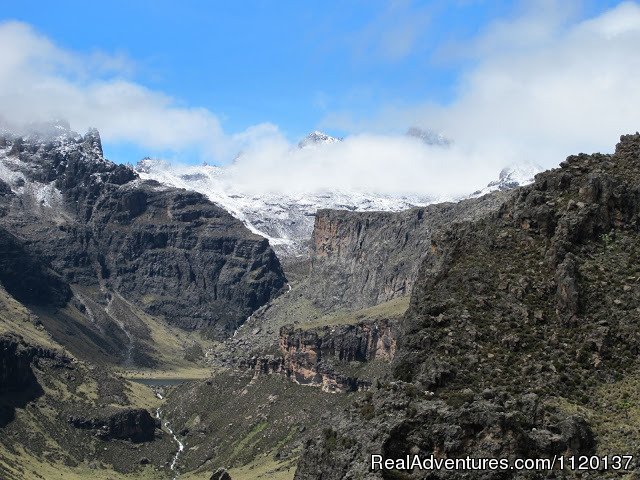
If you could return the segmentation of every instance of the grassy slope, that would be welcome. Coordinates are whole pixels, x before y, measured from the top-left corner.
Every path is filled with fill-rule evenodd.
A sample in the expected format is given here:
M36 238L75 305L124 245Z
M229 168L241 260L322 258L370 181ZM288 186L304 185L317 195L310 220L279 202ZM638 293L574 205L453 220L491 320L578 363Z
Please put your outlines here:
M347 325L369 320L386 319L400 319L407 309L409 305L409 296L403 296L365 309L353 311L341 310L324 315L311 319L299 326L304 329L309 329L326 326L337 325Z
M75 430L66 424L66 416L71 413L83 414L89 411L102 408L106 405L143 407L152 411L159 406L160 401L149 388L134 382L117 380L106 369L75 360L72 369L53 369L43 366L34 369L44 394L15 410L15 419L2 429L0 440L0 476L3 480L46 479L64 478L72 480L78 478L117 479L134 478L147 479L164 478L164 470L156 471L154 467L138 467L136 472L130 474L118 473L109 463L109 459L92 450L101 446L90 436L84 441L87 432ZM61 345L54 341L43 327L34 322L34 315L26 307L15 300L0 286L0 333L12 333L20 335L27 343L53 349L72 357ZM143 446L132 454L144 456L144 448L164 450L173 448L172 442L168 438L160 444ZM123 452L130 447L124 442L117 442L115 450L121 450L119 456L129 459ZM93 460L81 461L68 453L70 449L80 455ZM80 452L77 443L81 445Z
M49 334L42 327L38 328L32 320L31 315L28 309L8 294L4 288L0 284L0 334L7 333L15 333L23 337L27 342L41 345L48 348L56 348L61 349L60 345L53 341Z
M200 475L210 474L221 466L230 467L235 474L231 478L291 478L301 443L308 433L322 424L322 419L348 404L356 394L327 394L316 388L298 385L278 375L255 377L228 372L219 374L206 382L201 382L173 392L167 399L166 414L178 431L188 429L187 435L181 438L185 446L185 453L180 462L182 472L191 472L183 478L207 478Z

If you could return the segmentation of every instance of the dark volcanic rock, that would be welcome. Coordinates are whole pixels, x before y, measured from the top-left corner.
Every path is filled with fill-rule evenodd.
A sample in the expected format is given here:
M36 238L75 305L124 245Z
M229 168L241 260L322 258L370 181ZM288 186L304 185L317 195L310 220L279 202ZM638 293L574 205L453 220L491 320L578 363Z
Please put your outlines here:
M119 411L106 416L90 418L80 417L69 417L69 423L76 428L85 429L96 430L99 437L106 440L115 439L123 439L130 440L134 442L144 442L153 440L155 435L156 428L159 428L159 422L151 416L147 410L131 408Z
M640 453L636 442L624 436L631 422L627 412L600 398L621 391L626 381L635 386L640 342L638 323L640 308L640 134L623 136L613 155L572 155L559 168L537 175L534 184L519 189L492 214L474 222L462 222L432 236L412 291L411 304L403 320L392 380L383 382L305 447L295 478L328 480L345 478L502 479L578 478L573 472L504 472L444 471L387 472L369 471L369 454L382 454L391 459L411 454L452 458L550 458L558 454L587 454L607 450L614 441L632 455ZM580 478L614 478L609 472L580 472ZM606 427L594 419L607 418Z
M12 193L12 191L9 185L1 179L0 180L0 196L7 195L11 195Z
M232 478L228 472L225 468L219 468L214 472L210 478L210 480L232 480Z
M32 366L40 361L50 360L57 366L67 365L70 360L54 351L25 343L21 337L10 334L0 335L0 427L4 426L14 418L14 409L23 407L31 401L39 397L44 393L34 373Z
M31 365L33 363L43 359L54 360L54 364L65 365L70 362L69 358L62 356L58 352L38 346L27 344L21 337L11 334L5 334L0 336L0 394L13 391L20 391L25 389L32 385L36 380Z
M310 296L315 304L325 309L340 307L356 309L369 307L404 295L408 295L416 278L421 261L430 249L430 240L433 233L448 227L451 223L483 217L496 210L510 193L499 192L477 199L464 200L458 203L445 203L410 209L401 213L381 212L356 212L332 210L319 210L316 215L311 245Z
M101 245L101 264L105 277L115 290L128 293L129 297L141 303L149 313L163 316L170 322L185 328L213 328L219 336L231 332L255 310L275 296L286 283L280 265L267 240L249 233L242 224L199 194L143 184L134 189L122 188L119 194L100 199L95 209L94 222L102 226L97 234Z
M279 294L286 281L278 260L266 240L249 232L243 224L199 194L163 186L154 181L142 182L131 168L104 160L98 132L93 129L83 137L67 130L59 129L56 138L39 133L21 137L6 135L1 139L10 149L2 164L13 173L3 180L17 194L0 196L0 226L26 242L30 251L43 265L48 265L67 282L119 293L148 312L186 329L206 329L216 336L227 336L256 309ZM12 279L7 290L17 281Z
M17 337L10 335L4 335L0 337L0 395L10 391L18 391L23 390L37 381L31 368L31 362L35 353L30 349Z
M43 259L31 253L26 245L16 237L0 227L0 282L9 293L24 304L31 305L46 305L63 306L71 297L71 291L69 287L60 277L52 271Z

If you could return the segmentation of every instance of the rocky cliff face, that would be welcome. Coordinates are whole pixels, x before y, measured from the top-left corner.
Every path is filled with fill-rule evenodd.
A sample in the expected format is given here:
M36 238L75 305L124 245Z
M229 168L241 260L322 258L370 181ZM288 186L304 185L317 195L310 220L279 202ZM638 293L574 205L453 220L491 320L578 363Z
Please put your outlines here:
M386 320L361 322L357 324L328 326L304 330L288 325L281 328L279 345L281 356L270 355L252 359L250 365L258 375L281 374L299 384L320 387L323 391L332 393L367 389L371 382L343 372L343 367L351 362L371 362L375 360L390 362L394 357L396 350L396 322Z
M36 381L31 367L31 361L33 357L33 352L24 345L18 338L8 335L3 335L0 339L0 394L10 391L22 390Z
M534 184L517 190L497 211L481 220L461 223L434 236L413 288L410 307L404 319L392 379L373 391L306 448L296 474L296 479L387 478L461 478L459 471L370 472L367 460L372 452L396 459L411 454L442 457L552 457L558 454L609 454L620 448L633 455L640 453L634 441L618 441L627 429L639 426L617 402L638 400L634 389L627 391L625 385L636 385L640 339L637 320L640 309L640 186L640 134L623 136L613 155L579 155L570 157L557 169L538 175ZM465 472L464 479L540 478L541 472ZM603 478L602 472L585 472L581 478ZM574 472L557 472L556 478L575 478Z
M421 261L430 249L432 234L447 227L453 222L483 217L496 210L509 194L501 191L478 199L465 200L458 203L445 203L410 209L401 213L381 212L354 212L334 210L319 210L316 216L312 240L310 283L313 287L309 293L315 303L325 309L340 307L357 309L369 307L409 293L415 280Z
M106 440L115 439L121 439L130 440L134 442L144 442L153 440L155 435L155 430L160 427L159 422L151 416L147 410L138 408L128 408L103 416L89 418L73 416L69 418L69 424L76 428L82 429L95 430L97 435L101 438Z
M335 392L352 391L369 388L370 383L366 380L341 372L340 365L351 362L370 362L375 360L390 361L396 353L396 330L394 322L384 321L366 322L353 325L328 326L309 330L295 329L290 326L282 328L280 332L280 349L283 354L283 369L286 375L298 383L320 386L325 392Z
M10 334L5 334L0 336L0 394L12 391L20 391L29 387L35 380L33 372L31 368L31 363L46 360L53 360L60 364L66 364L71 360L63 356L56 351L44 348L39 346L27 344L23 339L18 336Z
M307 330L286 326L280 329L280 349L283 354L290 359L297 357L305 358L307 363L312 364L321 362L326 358L333 358L342 362L350 362L354 361L363 362L372 361L378 359L389 361L394 357L396 349L396 324L389 321L381 320L374 322L364 322L353 325L342 325L328 326Z
M14 408L21 408L44 393L34 373L32 365L48 361L58 366L68 364L70 360L56 352L39 346L27 344L21 337L11 334L2 334L0 338L0 428L8 424L14 417Z
M71 285L91 286L104 292L107 302L112 293L119 293L148 312L185 329L207 329L216 336L227 336L257 308L276 296L286 283L280 264L265 239L251 233L237 220L199 194L160 185L152 181L141 181L133 169L104 160L98 133L93 130L83 137L60 125L55 134L36 132L21 136L4 132L0 141L0 176L3 180L0 196L0 227L24 240L29 250Z
M50 267L42 258L30 251L28 246L18 238L0 227L0 282L11 295L23 303L43 305L63 306L71 297L71 291L69 287Z

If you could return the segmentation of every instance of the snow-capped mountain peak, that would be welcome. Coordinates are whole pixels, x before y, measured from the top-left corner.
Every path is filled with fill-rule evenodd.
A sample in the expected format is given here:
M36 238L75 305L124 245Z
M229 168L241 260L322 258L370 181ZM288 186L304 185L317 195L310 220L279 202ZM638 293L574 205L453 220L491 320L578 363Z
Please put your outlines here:
M413 126L409 128L406 133L406 136L419 139L423 142L428 145L433 145L445 147L449 147L453 143L450 139L446 137L441 133L437 133L430 129L425 129L418 127Z
M169 162L163 160L150 158L151 157L145 157L138 161L134 169L139 173L151 173L152 171L157 172L161 170L166 170L172 167Z
M461 198L436 198L426 195L414 195L367 192L353 189L345 190L294 192L257 192L239 182L234 171L234 164L224 167L203 165L197 166L173 166L165 161L146 158L137 163L136 170L142 179L151 179L173 186L198 191L239 219L253 232L267 238L278 254L285 256L303 256L307 254L309 240L311 236L316 212L320 209L336 209L356 211L399 211L440 201L457 200ZM542 170L537 166L519 166L504 168L498 180L491 183L481 191L475 192L473 196L480 195L496 190L504 190L532 182L534 174ZM298 143L300 149L315 148L338 143L342 140L314 130ZM413 127L406 134L431 145L446 147L452 143L449 139L430 130L423 130Z
M400 211L416 206L425 205L435 200L428 197L366 193L355 191L344 191L293 193L260 193L246 191L234 181L232 173L227 167L209 166L173 166L165 161L146 158L140 161L135 168L142 179L152 179L172 186L198 191L239 219L253 232L267 238L278 254L285 256L302 256L307 254L309 240L313 229L315 214L320 208L345 209L355 211Z
M324 145L337 143L343 140L342 139L336 138L316 130L309 134L298 143L298 147L302 149L303 148L316 147L320 145Z
M492 181L484 188L473 193L473 197L481 196L494 191L501 190L507 190L533 183L535 175L545 170L541 166L531 163L526 163L522 164L514 164L504 168L500 172L497 180Z

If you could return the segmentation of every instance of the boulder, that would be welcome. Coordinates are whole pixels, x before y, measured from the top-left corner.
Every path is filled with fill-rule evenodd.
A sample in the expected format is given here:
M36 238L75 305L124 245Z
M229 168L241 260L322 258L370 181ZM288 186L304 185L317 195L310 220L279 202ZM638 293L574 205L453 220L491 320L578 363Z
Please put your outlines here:
M218 468L212 475L209 480L232 480L230 475L226 469L224 468Z

